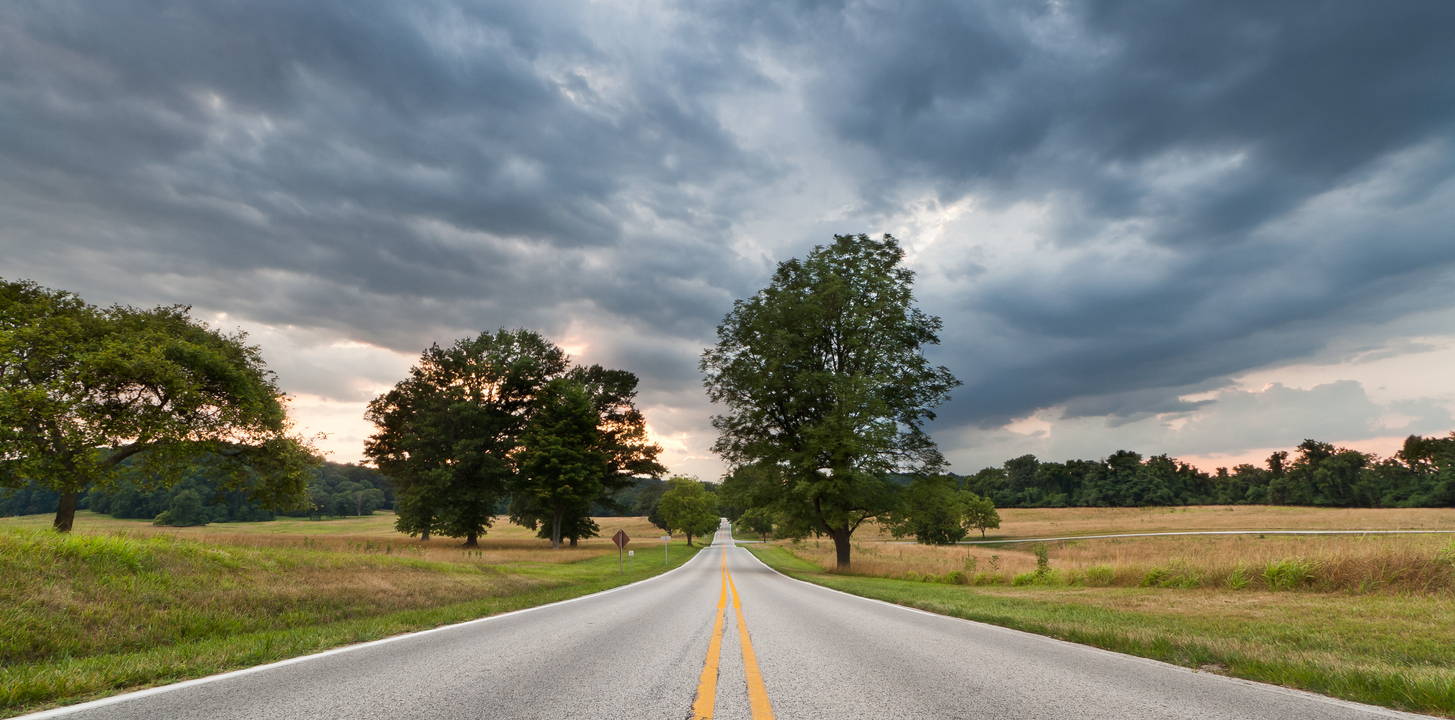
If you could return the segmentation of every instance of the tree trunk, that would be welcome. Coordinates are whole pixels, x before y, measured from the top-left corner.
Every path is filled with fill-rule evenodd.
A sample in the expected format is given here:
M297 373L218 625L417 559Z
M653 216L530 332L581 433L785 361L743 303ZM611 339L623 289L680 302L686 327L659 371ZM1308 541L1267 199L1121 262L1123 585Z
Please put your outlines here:
M472 532L467 535L466 541L463 546L466 547L478 547L478 537L476 533Z
M421 541L429 541L429 530L426 526L421 533Z
M562 517L563 512L558 511L553 514L552 543L552 548L558 550L560 546Z
M832 538L835 545L837 566L836 571L848 571L850 567L851 535L852 531L847 528L831 528L829 534Z
M53 525L55 531L68 534L72 529L79 495L79 491L61 493L58 509Z
M572 536L569 540L569 548L578 548L578 538Z

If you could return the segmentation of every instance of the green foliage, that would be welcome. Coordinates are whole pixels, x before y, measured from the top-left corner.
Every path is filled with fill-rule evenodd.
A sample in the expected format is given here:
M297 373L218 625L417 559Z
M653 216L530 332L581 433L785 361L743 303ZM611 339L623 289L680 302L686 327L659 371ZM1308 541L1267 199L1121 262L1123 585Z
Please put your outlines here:
M370 403L367 417L378 429L365 443L365 455L395 481L397 526L401 532L428 537L430 533L463 538L472 547L491 524L513 474L510 460L540 387L566 373L566 354L534 332L501 330L458 341L448 349L433 344L410 371L410 376Z
M672 531L679 531L686 534L689 546L694 535L703 536L713 532L720 524L716 498L695 478L677 476L667 480L668 488L661 498L659 508L666 523Z
M217 459L227 485L272 508L288 508L302 502L308 471L316 460L305 443L290 435L282 397L257 348L245 344L245 334L225 335L190 317L188 307L174 306L143 310L119 306L99 311L71 293L46 289L28 281L0 282L0 477L0 487L18 488L32 482L59 494L56 529L69 532L81 492L88 487L110 487L120 480L120 464L129 459L163 484L175 484L192 460L207 455Z
M634 405L637 380L631 373L594 366L569 368L566 353L531 330L503 330L460 340L448 349L435 345L424 352L408 378L370 404L367 417L378 429L365 445L365 454L396 482L398 530L427 538L430 533L465 538L469 547L488 529L514 486L519 490L508 507L514 520L535 529L549 516L550 536L577 538L594 536L598 529L590 518L592 507L604 504L618 510L615 494L633 487L634 475L657 475L665 471L656 460L661 448L647 441L644 419ZM588 453L596 467L588 484L597 492L566 509L559 503L543 510L540 489L516 477L516 457L529 424L541 406L543 389L554 382L563 383L550 392L555 403L568 384L577 407L585 397L581 420L594 420ZM537 427L535 438L543 442L548 430ZM561 459L563 463L583 463L583 458ZM552 447L566 451L559 436Z
M589 519L590 506L603 492L608 460L607 454L601 450L601 434L597 431L598 416L584 387L565 379L554 379L542 387L514 457L518 470L510 485L516 499L511 519L533 530L540 519L548 520L553 548L560 548L563 520L584 520L594 527L577 527L578 534L596 535L595 523Z
M1000 517L993 502L988 498L965 492L963 525L966 530L979 530L984 538L987 529L996 529L1000 527Z
M1295 558L1289 558L1270 562L1265 567L1262 574L1263 579L1269 590L1293 590L1312 580L1314 567L1310 562Z
M703 354L701 365L710 399L727 410L712 420L720 435L713 448L735 469L756 468L742 482L749 487L731 496L735 508L769 507L791 528L811 527L834 538L840 568L848 568L851 534L866 519L887 516L896 506L897 488L889 477L893 474L936 472L945 462L922 425L958 383L944 367L932 367L921 353L924 346L936 344L941 322L913 307L912 272L899 266L904 253L890 235L878 240L862 236L835 236L833 245L815 247L806 259L781 262L769 286L747 300L738 300L718 330L718 343Z
M582 424L590 422L589 443L571 452L586 452L594 459L596 469L589 489L582 489L581 502L552 505L549 510L539 501L539 483L519 472L512 487L511 520L526 527L540 526L539 537L551 539L557 548L561 538L569 538L572 548L580 539L598 536L599 528L591 516L595 514L618 514L639 504L644 482L656 483L655 493L648 491L648 502L666 490L656 478L666 470L656 459L661 448L647 439L644 415L633 405L638 381L633 373L594 366L571 368L565 378L552 383L563 383L579 390L587 401L580 417ZM543 391L532 411L538 415L547 403L556 402ZM523 439L517 454L531 446ZM650 506L644 514L651 518L655 508ZM587 443L586 434L578 439Z
M774 533L774 516L770 510L762 507L749 509L741 514L734 524L744 530L758 535L760 539L766 541L768 535Z
M952 545L966 536L967 506L972 496L959 490L952 479L942 474L917 477L902 493L901 505L890 516L887 523L895 537L913 535L918 543L930 545Z

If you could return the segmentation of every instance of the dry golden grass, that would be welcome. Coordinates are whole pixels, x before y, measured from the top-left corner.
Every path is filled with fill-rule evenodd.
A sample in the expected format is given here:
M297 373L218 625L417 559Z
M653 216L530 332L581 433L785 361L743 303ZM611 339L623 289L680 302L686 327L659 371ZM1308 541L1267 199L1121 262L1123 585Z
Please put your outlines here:
M1271 535L1129 537L1048 542L1051 575L1036 580L1097 586L1225 587L1234 588L1304 588L1328 591L1448 592L1455 589L1455 544L1449 534L1293 536ZM956 571L966 572L968 581L983 584L1012 584L1018 577L1038 570L1033 545L1025 542L1003 546L929 546L865 539L854 542L851 574L882 577L944 577ZM1100 534L1105 528L1094 524L1097 518L1109 521L1118 532L1137 511L1063 510L1005 511L1049 514L1060 522L1086 529L1087 534ZM826 568L835 565L832 542L808 540L798 544L780 543L796 555ZM1308 510L1315 517L1303 523L1292 513L1282 513L1286 527L1301 528L1328 522L1322 510ZM1452 511L1434 510L1416 515L1404 514L1405 521L1433 524ZM1025 522L1035 530L1045 530L1046 515ZM1378 523L1356 513L1370 525L1393 524L1393 519ZM1031 538L1046 533L1034 532L1017 533ZM1088 518L1074 517L1073 512L1087 513Z
M617 552L609 537L621 528L632 538L629 550L660 549L662 532L643 517L595 517L603 536L582 541L578 548L550 549L550 541L535 538L535 531L508 523L503 518L479 540L480 547L466 551L460 539L436 537L426 541L404 535L394 529L395 515L388 511L365 517L322 520L283 518L268 522L222 523L182 528L152 526L149 521L117 519L84 511L78 512L75 527L76 534L125 534L138 537L166 536L241 547L270 548L294 548L368 554L402 554L413 558L444 562L464 562L487 565L526 562L569 563ZM38 529L50 528L50 515L0 518L0 530L8 527Z
M1118 508L1056 508L1000 509L1001 528L988 531L986 539L1013 539L1123 533L1241 530L1455 530L1455 508L1322 508L1275 506L1190 506L1186 507ZM867 523L855 533L856 540L867 541L893 539L889 534L871 523ZM979 535L966 539L979 540Z

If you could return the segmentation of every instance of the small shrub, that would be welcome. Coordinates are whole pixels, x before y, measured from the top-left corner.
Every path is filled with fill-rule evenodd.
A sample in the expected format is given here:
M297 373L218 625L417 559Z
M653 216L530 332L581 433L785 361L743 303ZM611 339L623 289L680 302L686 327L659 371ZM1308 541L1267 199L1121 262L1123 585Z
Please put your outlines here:
M948 584L965 585L969 583L969 577L964 571L953 571L944 575L944 582Z
M1246 588L1250 582L1246 568L1240 563L1234 567L1227 580L1227 584L1230 589L1239 590Z
M1154 568L1147 572L1139 586L1150 587L1189 589L1200 587L1202 583L1202 573L1181 560L1177 560L1165 567L1161 566Z
M1140 587L1162 587L1168 576L1167 568L1157 567L1146 573L1140 583Z
M989 563L992 572L999 571L1000 567L1000 556L994 554L990 556Z
M1085 573L1086 580L1086 584L1090 586L1108 586L1112 584L1115 576L1115 569L1109 565L1101 565L1088 568Z
M908 571L903 577L904 580L909 581L918 581L922 578L919 573L914 571Z
M1049 551L1048 546L1044 543L1038 543L1032 548L1037 560L1037 567L1036 574L1043 576L1049 571Z
M1263 579L1269 590L1292 590L1304 584L1312 579L1313 565L1306 561L1290 558L1268 563L1263 572Z
M978 558L974 555L967 555L964 560L965 572L968 573L975 573L978 563Z
M1023 586L1035 584L1039 577L1036 571L1019 574L1014 577L1012 583L1013 586Z

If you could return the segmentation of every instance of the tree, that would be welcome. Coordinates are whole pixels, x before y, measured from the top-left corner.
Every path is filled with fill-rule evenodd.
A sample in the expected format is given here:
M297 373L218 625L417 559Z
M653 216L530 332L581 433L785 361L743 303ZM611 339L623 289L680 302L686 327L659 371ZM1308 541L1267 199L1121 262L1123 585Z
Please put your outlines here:
M601 496L609 459L602 449L602 436L596 427L599 417L584 387L567 379L557 379L546 384L541 390L531 418L522 436L514 457L518 471L511 485L524 510L516 521L534 529L538 518L548 520L553 549L560 549L563 521L585 517L588 521L591 502ZM578 533L595 529L577 527Z
M158 485L174 485L195 458L213 456L225 488L241 491L269 508L285 509L302 503L310 469L317 461L307 444L291 435L283 398L257 347L245 345L245 333L224 334L190 317L188 307L174 306L143 310L121 306L99 311L71 293L43 288L30 281L0 282L0 486L16 488L31 480L60 494L54 528L69 533L81 490L115 485L123 462L147 473Z
M849 568L852 533L867 519L887 516L896 506L896 488L889 478L892 473L919 474L937 471L946 463L923 426L958 383L946 368L929 366L921 348L937 343L941 321L913 307L912 272L899 266L904 254L892 236L877 240L859 236L835 236L833 245L815 247L805 260L793 259L780 264L769 286L747 300L738 300L718 329L718 343L703 353L701 365L710 399L727 410L712 420L720 435L713 448L734 468L754 464L766 469L754 482L765 485L751 494L792 522L806 520L835 541L838 568Z
M774 518L771 512L766 508L759 507L748 509L740 515L735 524L745 530L758 535L762 541L766 541L768 535L774 532Z
M656 460L662 448L648 440L644 415L634 406L638 378L630 372L593 366L571 368L564 380L580 389L588 399L595 435L589 450L601 463L594 495L583 498L583 502L558 508L564 513L560 519L560 537L569 539L571 547L576 547L579 539L598 536L600 528L590 515L593 504L600 504L615 512L628 510L616 501L617 493L632 488L642 477L657 478L667 470ZM532 481L522 477L511 502L511 521L529 528L540 527L539 537L556 540L554 509L544 510L535 499Z
M514 472L510 457L527 422L540 387L566 373L567 360L564 352L532 331L503 329L460 340L447 349L434 344L424 352L408 378L370 403L366 418L375 424L377 432L366 441L364 454L396 482L396 528L411 535L465 537L465 546L475 546L491 524Z
M983 539L987 529L1000 528L1000 518L993 503L990 499L970 493L965 499L963 524L966 530L980 530Z
M888 523L895 538L914 535L918 543L929 545L946 545L953 544L963 539L968 532L963 523L966 519L968 499L972 496L958 489L953 480L943 475L932 475L914 479L903 494L901 507L891 515Z
M659 509L670 531L679 531L685 533L689 547L694 535L705 535L714 531L721 523L716 506L716 498L694 478L679 476L668 479L668 489L661 497Z

